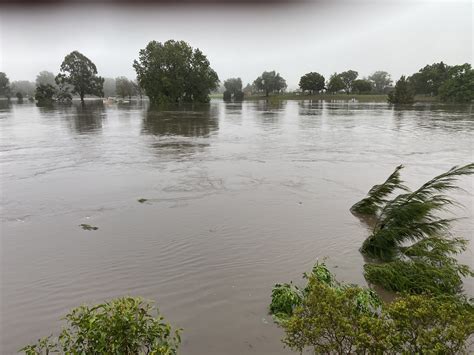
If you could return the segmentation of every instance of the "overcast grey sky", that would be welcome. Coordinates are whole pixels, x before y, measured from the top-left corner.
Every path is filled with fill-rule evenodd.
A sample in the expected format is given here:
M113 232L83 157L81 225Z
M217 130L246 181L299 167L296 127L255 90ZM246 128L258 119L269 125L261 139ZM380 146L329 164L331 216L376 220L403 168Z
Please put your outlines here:
M125 76L135 78L132 62L150 40L164 41L168 39L184 40L201 49L206 54L221 80L231 77L241 77L244 83L252 81L264 70L276 70L286 79L290 88L295 88L301 75L310 71L317 71L328 77L331 73L350 69L357 70L362 77L376 70L387 70L395 79L404 74L411 74L426 64L441 61L451 64L472 63L473 53L473 9L471 1L459 0L444 1L414 0L368 1L340 1L297 2L293 3L247 6L208 4L204 5L158 6L145 5L125 6L78 4L66 6L0 7L0 71L6 72L11 80L33 80L39 71L48 70L57 73L62 60L67 53L77 49L97 64L99 75L106 77Z

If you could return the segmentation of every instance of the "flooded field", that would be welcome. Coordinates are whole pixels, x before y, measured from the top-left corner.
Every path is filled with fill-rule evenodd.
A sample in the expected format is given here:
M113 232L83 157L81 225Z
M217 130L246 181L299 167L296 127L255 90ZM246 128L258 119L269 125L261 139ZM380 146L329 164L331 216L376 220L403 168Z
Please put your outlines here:
M473 162L474 118L470 106L420 105L396 110L386 104L299 101L226 103L217 100L208 105L156 112L145 103L121 104L86 103L85 108L79 105L38 108L34 104L0 103L2 220L1 225L1 355L14 353L25 344L61 328L60 316L81 303L94 303L124 295L138 295L156 301L163 315L175 326L184 328L181 354L288 354L280 340L282 333L268 314L271 288L277 282L295 281L319 259L325 258L339 280L366 285L362 273L363 259L357 249L368 234L367 227L349 212L350 205L362 198L371 186L382 181L400 164L407 166L401 175L412 189L452 166ZM452 193L465 207L456 211L456 216L467 217L454 224L457 235L474 240L473 178L459 181L464 190ZM473 266L472 244L460 261ZM474 295L474 284L470 281L465 286L467 293ZM81 224L93 225L98 230L83 230Z

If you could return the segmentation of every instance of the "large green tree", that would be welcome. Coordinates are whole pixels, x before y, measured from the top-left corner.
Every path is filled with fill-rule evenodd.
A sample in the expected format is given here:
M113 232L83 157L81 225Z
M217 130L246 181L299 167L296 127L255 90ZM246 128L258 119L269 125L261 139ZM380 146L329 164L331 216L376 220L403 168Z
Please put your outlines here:
M241 78L230 78L226 80L225 79L224 84L225 90L229 92L231 95L235 95L237 93L242 92L242 82Z
M316 72L311 72L304 75L300 78L299 86L302 91L309 91L311 94L316 93L324 89L325 85L325 77L320 74Z
M73 51L64 58L60 68L60 73L56 78L56 82L60 84L69 84L73 86L72 93L79 95L82 102L84 102L84 95L93 95L101 97L103 96L103 87L104 79L97 75L97 69L95 64L88 58L78 51Z
M392 81L392 80L389 73L385 71L376 71L368 77L368 81L372 82L374 89L377 93L383 93L385 88L391 85Z
M353 70L349 70L341 73L339 75L344 84L344 89L346 93L348 93L352 92L352 90L353 82L357 79L358 75L358 72Z
M168 103L191 102L209 102L209 93L217 88L219 81L217 73L211 68L210 63L206 56L198 49L193 49L187 42L180 41L169 40L163 43L155 41L149 42L145 49L140 50L138 60L134 61L133 66L137 73L137 79L140 86L144 89L153 104Z
M10 84L9 79L4 72L0 72L0 96L9 97L10 97Z
M345 87L345 85L340 75L336 73L335 73L333 74L332 74L328 82L327 87L327 91L331 93L335 93L340 91L344 89Z
M369 81L365 79L356 79L358 80L354 80L352 84L352 92L354 92L358 94L362 94L371 92L372 90L372 83Z
M467 63L462 65L454 66L449 69L449 77L439 88L439 96L442 101L453 102L471 102L474 98L474 69Z
M257 90L264 92L267 97L270 93L277 92L286 89L287 85L285 79L280 76L280 74L273 71L266 71L254 81L254 85Z
M440 63L435 63L431 65L427 65L419 70L419 71L408 78L414 89L416 94L420 94L431 95L436 96L440 87L444 82L450 78L450 67L441 61Z

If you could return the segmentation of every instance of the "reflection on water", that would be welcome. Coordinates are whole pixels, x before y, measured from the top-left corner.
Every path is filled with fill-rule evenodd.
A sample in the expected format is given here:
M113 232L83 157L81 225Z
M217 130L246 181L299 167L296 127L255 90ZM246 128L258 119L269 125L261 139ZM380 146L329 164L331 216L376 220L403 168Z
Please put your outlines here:
M0 101L0 170L2 195L1 272L1 310L2 324L0 354L9 354L60 326L58 319L74 306L125 295L140 295L158 302L161 311L171 323L184 328L182 354L287 354L280 341L283 332L268 319L268 303L272 286L277 282L300 279L301 272L309 270L317 258L328 257L328 264L341 281L363 284L363 259L358 250L368 233L367 225L353 216L348 209L363 197L370 187L386 178L401 163L405 165L404 178L407 185L415 187L454 165L472 162L474 123L471 107L427 104L401 108L382 103L360 103L309 101L225 103L218 100L202 106L182 106L159 111L150 109L146 102L120 104L95 102L38 108L35 104ZM455 229L457 235L471 238L474 227L472 180L464 179L460 184L466 191L453 193L455 198L465 205ZM83 223L100 227L93 233L85 232L78 226ZM472 246L460 262L473 265ZM474 285L471 279L464 288L474 296ZM147 203L137 203L139 198L147 198Z

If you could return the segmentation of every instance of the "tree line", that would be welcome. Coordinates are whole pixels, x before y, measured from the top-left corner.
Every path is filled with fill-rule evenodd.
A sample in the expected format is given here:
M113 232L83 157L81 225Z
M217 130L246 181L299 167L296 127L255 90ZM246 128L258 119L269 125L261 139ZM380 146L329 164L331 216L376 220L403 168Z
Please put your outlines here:
M147 95L153 104L192 102L208 102L210 93L217 91L220 81L218 75L212 68L206 56L200 49L192 47L184 41L169 40L163 43L152 41L139 51L138 59L132 63L137 75L135 81L122 76L115 79L99 77L96 65L82 53L74 51L65 56L57 75L44 71L38 74L35 83L27 81L17 81L10 83L5 73L0 73L0 96L10 97L14 95L20 100L24 97L34 98L40 102L61 101L70 101L75 94L83 101L86 95L127 97ZM441 101L452 102L471 102L474 98L474 71L469 63L451 66L441 62L425 66L410 76L402 76L393 87L390 73L381 70L361 78L355 69L332 74L327 80L319 72L309 72L300 77L299 90L304 94L318 94L322 92L332 94L388 94L388 101L392 103L413 103L415 95L437 96ZM241 78L230 78L224 81L223 100L242 100L245 95L268 95L283 92L287 89L287 82L276 70L265 71L252 82L243 87Z

